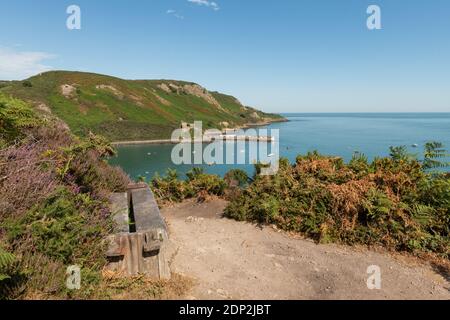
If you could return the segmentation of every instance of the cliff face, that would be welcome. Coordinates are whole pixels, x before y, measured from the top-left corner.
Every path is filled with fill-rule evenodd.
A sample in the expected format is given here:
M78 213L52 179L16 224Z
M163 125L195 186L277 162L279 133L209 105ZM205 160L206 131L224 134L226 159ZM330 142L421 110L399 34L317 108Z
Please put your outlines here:
M211 92L197 84L188 82L171 80L125 80L108 76L88 73L76 72L57 71L40 74L24 81L5 83L0 87L1 91L31 102L41 112L49 112L63 120L75 134L83 136L91 132L103 135L114 141L169 138L172 131L180 126L181 122L203 121L205 128L239 127L243 125L285 120L281 116L262 112L250 107L243 106L236 98L216 92Z

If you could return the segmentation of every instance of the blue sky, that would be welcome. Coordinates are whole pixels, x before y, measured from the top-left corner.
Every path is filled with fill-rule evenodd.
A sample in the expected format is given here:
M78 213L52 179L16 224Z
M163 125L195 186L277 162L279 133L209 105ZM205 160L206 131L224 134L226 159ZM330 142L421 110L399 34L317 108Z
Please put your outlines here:
M70 0L23 0L1 1L0 31L0 79L19 79L47 69L79 70L107 74L130 79L178 79L196 82L208 88L235 95L244 103L270 112L450 112L450 0L286 0L282 1L244 0ZM81 7L82 29L69 31L66 27L66 8L73 3ZM366 26L367 8L371 3L381 6L382 30L368 30Z

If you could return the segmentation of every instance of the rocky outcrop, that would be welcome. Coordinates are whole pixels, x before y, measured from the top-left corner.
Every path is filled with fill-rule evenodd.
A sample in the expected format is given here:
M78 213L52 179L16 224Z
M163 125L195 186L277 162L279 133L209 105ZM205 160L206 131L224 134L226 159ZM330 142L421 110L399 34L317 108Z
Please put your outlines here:
M96 89L105 90L112 92L114 95L122 99L124 96L124 95L121 91L114 87L115 86L102 84L96 86Z
M65 84L60 87L62 95L67 98L73 97L73 96L76 91L76 87L73 85Z
M200 98L204 100L208 103L216 107L222 111L227 112L214 97L210 92L203 87L197 84L188 84L180 85L172 83L162 83L158 85L159 88L167 93L186 94L192 95Z

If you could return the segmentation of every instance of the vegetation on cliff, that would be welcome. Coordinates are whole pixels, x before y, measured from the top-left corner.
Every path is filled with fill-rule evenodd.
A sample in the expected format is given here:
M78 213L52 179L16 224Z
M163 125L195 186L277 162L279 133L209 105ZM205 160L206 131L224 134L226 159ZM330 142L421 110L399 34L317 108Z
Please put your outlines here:
M52 113L64 121L77 136L88 136L89 132L102 135L112 141L163 139L170 138L172 131L180 126L181 122L203 121L203 128L221 128L242 126L248 124L284 120L280 115L267 114L241 104L236 98L216 92L211 92L194 83L170 80L125 80L108 76L89 73L60 71L42 73L23 81L5 82L0 87L0 91L13 95L32 104L43 113Z

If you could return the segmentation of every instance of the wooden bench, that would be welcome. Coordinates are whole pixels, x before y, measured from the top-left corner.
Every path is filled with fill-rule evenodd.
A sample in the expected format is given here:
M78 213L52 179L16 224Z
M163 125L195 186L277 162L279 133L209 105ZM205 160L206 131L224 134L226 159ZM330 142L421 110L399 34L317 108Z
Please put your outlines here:
M168 239L167 227L160 213L159 208L152 192L148 186L142 183L130 185L127 193L115 193L110 196L110 204L111 210L115 224L114 234L108 237L108 243L109 245L107 253L108 262L107 269L131 276L139 274L144 274L157 279L170 279L170 272L166 255L166 247Z

